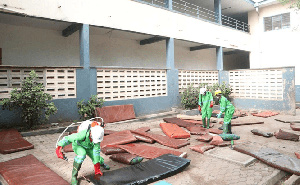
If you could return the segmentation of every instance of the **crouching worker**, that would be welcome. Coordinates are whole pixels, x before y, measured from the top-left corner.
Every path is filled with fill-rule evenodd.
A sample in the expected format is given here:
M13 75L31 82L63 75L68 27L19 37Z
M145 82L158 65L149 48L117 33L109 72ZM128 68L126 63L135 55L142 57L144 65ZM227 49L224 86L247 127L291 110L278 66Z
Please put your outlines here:
M199 99L198 104L198 108L200 112L201 110L202 117L203 127L209 129L211 115L212 115L213 100L213 96L212 96L211 92L207 91L207 89L205 88L200 88ZM207 118L207 123L206 120L206 116Z
M87 120L82 123L78 128L78 132L65 137L59 141L56 149L56 153L58 158L65 159L65 157L61 150L65 146L72 143L72 148L76 155L74 159L72 174L71 185L77 185L78 183L77 176L83 162L87 155L90 157L94 165L95 176L102 176L103 174L100 169L100 166L105 167L103 168L109 171L110 167L104 163L104 159L100 155L100 143L103 139L104 135L104 131L103 127L101 127L99 122Z
M223 96L221 91L220 90L216 90L218 91L215 91L215 95L219 100L220 109L220 113L218 115L217 113L217 118L221 118L222 113L225 113L224 117L223 130L223 134L232 134L231 129L231 120L234 113L235 108L234 107L230 101L225 97Z

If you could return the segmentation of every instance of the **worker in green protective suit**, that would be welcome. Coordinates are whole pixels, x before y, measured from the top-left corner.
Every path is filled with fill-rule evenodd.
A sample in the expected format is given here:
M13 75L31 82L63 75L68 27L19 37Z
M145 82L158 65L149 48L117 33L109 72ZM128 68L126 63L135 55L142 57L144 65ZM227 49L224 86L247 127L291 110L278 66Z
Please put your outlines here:
M200 88L199 99L198 104L198 108L200 112L201 110L202 116L203 127L209 129L210 120L212 113L213 101L213 97L211 92L207 91L207 89L205 88ZM207 120L206 122L206 118L207 116Z
M231 129L231 120L234 113L235 108L234 107L230 101L225 97L223 96L221 91L220 90L216 90L218 91L215 91L215 97L216 95L219 100L220 108L220 112L221 113L217 114L217 118L221 118L222 113L225 113L224 118L223 129L223 133L226 134L232 134Z
M57 157L62 159L66 159L64 155L61 150L65 146L72 143L72 148L76 155L74 159L72 174L71 185L77 185L78 183L77 176L83 162L87 155L90 157L94 165L95 175L99 177L103 175L100 169L100 166L105 167L103 168L109 171L110 167L104 163L104 159L100 155L100 143L103 139L104 135L104 130L100 123L93 121L87 120L82 123L78 128L78 132L65 137L58 142L56 150Z

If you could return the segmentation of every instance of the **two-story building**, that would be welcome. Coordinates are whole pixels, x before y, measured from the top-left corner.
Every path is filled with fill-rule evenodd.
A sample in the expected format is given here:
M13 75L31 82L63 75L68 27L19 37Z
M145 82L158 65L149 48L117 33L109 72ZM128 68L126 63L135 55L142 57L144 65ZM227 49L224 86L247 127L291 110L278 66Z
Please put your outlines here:
M76 103L83 99L87 99L96 94L105 100L105 105L133 104L137 116L171 110L171 108L180 104L180 90L191 84L226 82L233 86L234 103L241 109L269 109L281 111L291 114L295 114L295 100L300 102L300 75L294 72L300 67L297 61L297 49L296 44L299 39L299 18L296 11L280 4L275 0L254 1L250 0L145 0L79 0L75 1L43 0L20 1L14 0L0 0L0 99L8 97L11 89L20 86L22 80L32 69L36 70L45 86L47 93L51 94L59 111L50 121L78 120ZM12 112L0 110L0 124L7 124L20 121Z

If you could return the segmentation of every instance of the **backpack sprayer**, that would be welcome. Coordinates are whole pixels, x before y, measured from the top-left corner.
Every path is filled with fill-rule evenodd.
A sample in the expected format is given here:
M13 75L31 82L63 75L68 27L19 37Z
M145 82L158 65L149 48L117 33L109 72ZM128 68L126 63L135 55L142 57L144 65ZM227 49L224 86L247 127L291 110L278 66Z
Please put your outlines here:
M58 138L57 142L56 143L56 149L58 145L58 143L61 137L68 129L70 127L76 123L73 123L71 124L67 127L66 128L60 135ZM96 118L92 118L86 121L91 121L91 122L96 119L101 119L101 121L100 126L103 127L104 127L104 123L103 118L99 117L94 117ZM64 160L71 164L71 163L68 159L68 158L64 156ZM90 179L89 181L83 174L82 176L83 178L90 183ZM76 122L81 124L83 122Z

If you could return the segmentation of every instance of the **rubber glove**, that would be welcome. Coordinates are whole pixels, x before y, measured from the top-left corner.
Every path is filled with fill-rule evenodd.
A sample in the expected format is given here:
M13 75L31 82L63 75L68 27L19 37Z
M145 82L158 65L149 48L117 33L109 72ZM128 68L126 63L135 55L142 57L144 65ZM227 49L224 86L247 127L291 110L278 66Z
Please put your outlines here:
M211 101L210 104L210 108L214 107L213 106L213 101Z
M56 149L56 153L57 157L65 160L66 158L64 155L61 150L62 150L62 146L58 146Z
M198 110L201 111L201 107L202 106L198 105Z
M221 118L222 113L220 113L216 115L217 118Z

